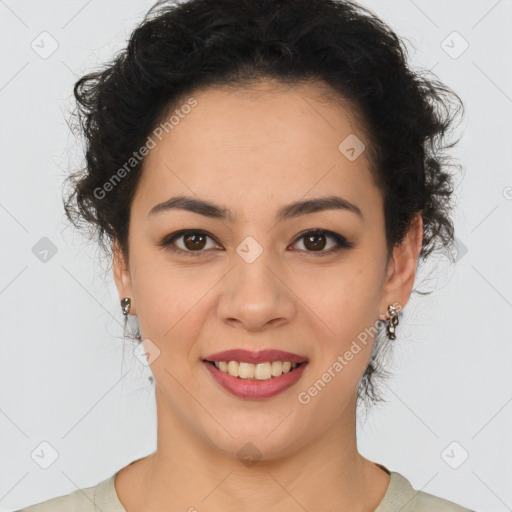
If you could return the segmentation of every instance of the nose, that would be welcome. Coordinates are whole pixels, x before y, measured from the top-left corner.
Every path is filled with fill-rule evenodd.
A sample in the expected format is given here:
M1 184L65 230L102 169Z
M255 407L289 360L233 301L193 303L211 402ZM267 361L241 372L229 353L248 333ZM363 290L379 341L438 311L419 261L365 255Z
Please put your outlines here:
M249 262L240 257L235 258L234 266L222 282L223 289L218 308L218 314L221 321L233 327L238 327L247 331L254 332L286 324L291 321L296 313L295 296L289 285L290 280L285 266L279 264L263 251L254 261Z

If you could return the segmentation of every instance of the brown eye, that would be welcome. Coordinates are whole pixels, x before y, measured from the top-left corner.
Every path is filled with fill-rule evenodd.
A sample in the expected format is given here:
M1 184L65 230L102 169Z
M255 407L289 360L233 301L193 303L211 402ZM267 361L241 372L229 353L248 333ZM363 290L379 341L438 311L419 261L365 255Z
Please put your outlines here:
M320 251L324 249L326 245L326 236L323 234L309 234L304 237L304 244L307 249L315 251L319 250Z
M174 252L184 254L188 256L201 256L207 253L207 249L223 249L215 243L213 236L205 232L198 230L194 231L188 230L173 233L165 237L158 245ZM295 245L302 241L305 248L299 251L318 256L328 255L336 252L343 248L349 249L355 245L336 233L319 229L306 232L296 239ZM210 247L207 247L209 238L212 242ZM332 242L330 248L328 242L329 238Z
M183 242L186 248L190 250L199 250L203 249L206 244L206 239L207 237L203 234L192 233L183 235Z
M199 256L206 252L206 249L219 247L213 242L210 247L206 247L208 243L208 239L213 240L213 237L202 231L180 231L165 237L163 241L158 244L161 246L175 252L182 253L193 256Z
M348 241L342 236L335 233L322 230L315 230L304 233L298 238L296 244L301 240L305 248L305 252L316 253L321 256L333 253L343 248L349 248L353 247L353 243ZM328 238L335 242L326 250L324 250L328 244Z

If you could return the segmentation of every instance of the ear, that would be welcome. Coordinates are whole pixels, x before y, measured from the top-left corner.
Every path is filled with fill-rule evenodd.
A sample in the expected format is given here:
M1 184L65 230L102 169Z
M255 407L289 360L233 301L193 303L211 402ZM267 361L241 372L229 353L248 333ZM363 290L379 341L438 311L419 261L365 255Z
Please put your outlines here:
M112 245L113 253L113 270L115 283L119 294L119 301L126 297L131 298L131 305L129 314L136 315L136 307L132 287L132 282L130 273L125 261L125 259L117 240L115 240Z
M408 231L401 244L394 247L392 256L389 261L386 280L380 305L380 311L383 318L387 318L387 312L388 306L397 303L398 310L403 309L409 300L413 288L417 262L422 245L423 239L423 223L420 211L413 220Z

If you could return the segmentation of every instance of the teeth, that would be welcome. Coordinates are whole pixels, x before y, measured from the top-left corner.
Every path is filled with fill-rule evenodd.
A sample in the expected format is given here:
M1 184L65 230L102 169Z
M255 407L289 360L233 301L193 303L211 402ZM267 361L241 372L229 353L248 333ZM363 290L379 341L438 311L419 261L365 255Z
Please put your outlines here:
M297 367L297 363L292 363L288 361L283 362L279 361L267 362L254 364L250 363L233 361L216 361L215 364L216 368L225 373L229 373L231 376L245 379L268 380L273 377L278 377L284 373L288 373L293 369Z
M228 364L227 369L227 373L228 373L233 376L236 377L238 376L239 364L238 362L234 361L229 361Z
M256 365L248 363L243 362L239 363L238 373L238 377L245 379L250 379L254 378L255 372L255 366Z
M271 378L271 363L267 362L265 363L258 363L255 367L255 378L259 380L267 380Z

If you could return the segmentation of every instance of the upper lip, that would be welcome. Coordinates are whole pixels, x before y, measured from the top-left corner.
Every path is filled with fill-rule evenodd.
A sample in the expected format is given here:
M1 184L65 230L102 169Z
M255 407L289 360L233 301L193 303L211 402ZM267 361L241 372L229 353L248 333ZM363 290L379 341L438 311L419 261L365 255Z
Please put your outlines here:
M257 352L253 352L242 349L233 349L219 352L207 356L204 360L209 361L231 361L246 362L255 364L257 363L277 361L288 361L294 363L299 363L307 361L307 357L300 355L280 350L272 349L261 350Z

